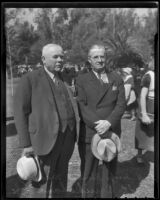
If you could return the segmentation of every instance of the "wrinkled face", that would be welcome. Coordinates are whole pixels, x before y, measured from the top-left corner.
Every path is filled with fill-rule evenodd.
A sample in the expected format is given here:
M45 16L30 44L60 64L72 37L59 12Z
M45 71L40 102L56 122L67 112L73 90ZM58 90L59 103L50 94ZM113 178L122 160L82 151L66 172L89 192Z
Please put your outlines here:
M60 46L53 46L47 49L47 50L42 57L42 60L44 65L49 71L53 73L56 72L61 71L61 70L63 66L64 55L63 50Z
M88 60L91 65L92 69L98 72L102 71L103 69L104 71L105 63L105 58L106 60L105 55L105 50L101 48L95 48L91 50L89 54Z

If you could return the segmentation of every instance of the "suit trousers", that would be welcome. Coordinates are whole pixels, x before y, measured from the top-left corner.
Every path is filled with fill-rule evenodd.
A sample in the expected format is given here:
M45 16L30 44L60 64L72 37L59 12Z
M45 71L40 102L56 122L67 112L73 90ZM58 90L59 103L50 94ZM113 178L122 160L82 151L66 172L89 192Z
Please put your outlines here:
M67 190L68 165L70 159L74 150L75 142L75 128L72 132L67 126L67 128L65 132L59 132L58 135L57 140L52 150L49 154L42 156L38 156L41 168L43 178L41 179L43 180L38 183L36 182L32 182L32 188L30 194L32 199L33 198L52 198L65 197Z
M98 159L92 154L91 149L91 143L79 142L79 153L81 161L81 168L82 188L82 198L95 198L99 197L104 198L113 198L115 195L114 187L115 177L117 162L117 157L116 157L110 162L104 162L100 165Z

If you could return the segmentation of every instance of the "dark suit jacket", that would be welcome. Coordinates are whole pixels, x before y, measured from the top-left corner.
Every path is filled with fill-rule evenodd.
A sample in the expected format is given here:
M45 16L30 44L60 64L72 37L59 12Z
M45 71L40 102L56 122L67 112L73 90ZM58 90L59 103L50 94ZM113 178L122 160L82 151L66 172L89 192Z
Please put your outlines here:
M14 99L14 117L17 130L20 139L20 143L21 147L33 146L34 151L38 155L45 155L49 153L53 147L56 141L59 129L59 120L54 98L47 77L47 75L43 68L42 69L36 70L27 74L22 77L18 86L16 92ZM75 100L73 99L71 91L67 88L75 114L76 119L77 123L77 139L79 132L78 128L79 124L79 118L77 106Z
M79 105L81 115L84 122L86 126L86 134L85 132L81 133L80 138L83 138L86 142L90 142L93 135L96 132L94 127L97 126L93 123L99 120L108 120L111 124L111 129L120 136L121 132L121 125L120 121L123 114L125 110L126 105L125 100L125 93L123 81L119 75L117 73L113 72L108 73L108 75L109 83L102 87L100 83L100 82L92 71L89 71L91 72L81 75L79 75L76 80L77 98Z

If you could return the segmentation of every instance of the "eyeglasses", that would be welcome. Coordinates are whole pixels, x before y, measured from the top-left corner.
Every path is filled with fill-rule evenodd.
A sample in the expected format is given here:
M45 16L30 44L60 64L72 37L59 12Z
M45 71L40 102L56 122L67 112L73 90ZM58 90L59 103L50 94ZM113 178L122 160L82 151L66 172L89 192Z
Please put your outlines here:
M104 60L105 58L105 56L92 56L94 57L90 56L90 58L92 58L94 60Z
M53 57L54 59L61 58L59 59L64 59L64 56L62 55L54 55Z

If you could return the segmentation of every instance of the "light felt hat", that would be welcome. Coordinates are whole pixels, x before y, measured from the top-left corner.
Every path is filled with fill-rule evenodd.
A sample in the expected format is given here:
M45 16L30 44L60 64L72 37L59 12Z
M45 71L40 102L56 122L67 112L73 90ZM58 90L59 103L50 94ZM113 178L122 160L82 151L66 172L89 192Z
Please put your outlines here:
M21 179L26 180L32 180L37 182L41 181L42 177L42 175L39 162L37 156L32 156L28 157L24 156L22 157L18 160L16 168L17 168L18 175L19 175Z
M110 131L108 131L108 137L104 139L103 139L98 135L100 134L95 134L92 139L91 145L91 149L94 156L100 160L105 160L103 161L109 162L120 152L121 148L121 143L119 137L114 133Z

